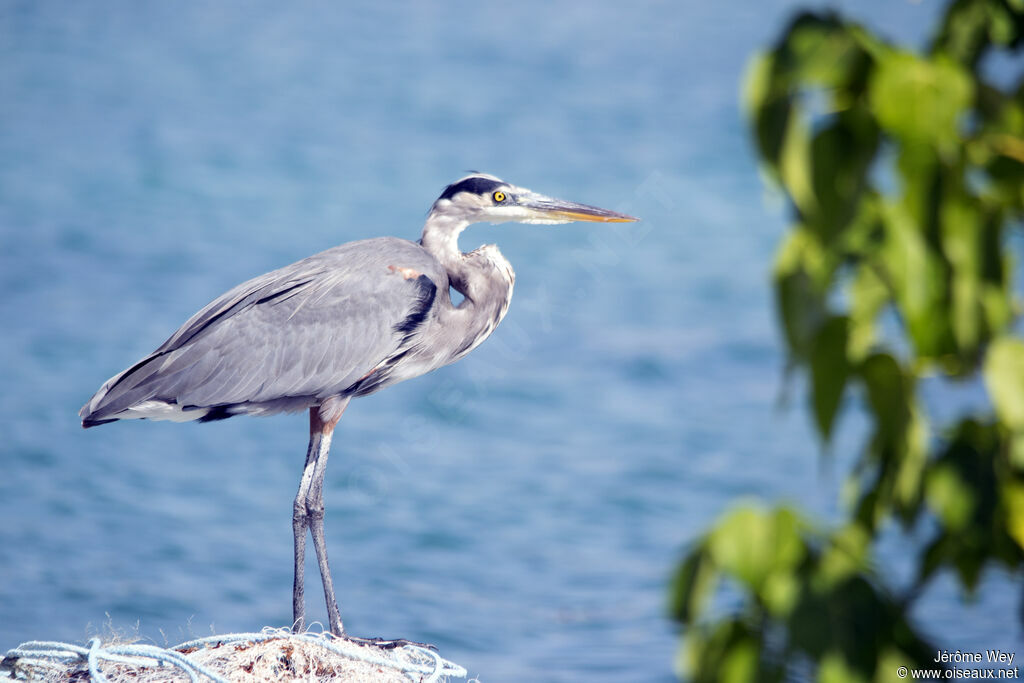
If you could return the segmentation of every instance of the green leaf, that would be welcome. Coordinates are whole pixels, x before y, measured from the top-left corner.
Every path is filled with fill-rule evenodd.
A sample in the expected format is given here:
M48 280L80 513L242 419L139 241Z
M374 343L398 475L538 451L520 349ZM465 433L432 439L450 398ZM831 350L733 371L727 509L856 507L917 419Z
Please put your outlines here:
M877 341L876 320L880 312L889 301L889 292L884 282L879 276L875 267L867 263L862 263L856 269L850 285L849 325L847 354L852 362L862 361L871 351Z
M981 342L983 314L981 298L981 274L982 244L979 237L984 234L980 209L964 192L946 190L942 199L941 211L942 247L952 269L952 306L951 315L952 329L958 346L962 354L971 355Z
M1024 551L1024 484L1014 482L1006 485L1002 493L1007 509L1007 532L1014 540L1022 551Z
M1009 282L1004 283L987 283L982 286L981 301L988 329L991 333L996 334L1003 332L1009 326L1013 319L1013 303L1012 294L1009 290ZM1008 264L1005 270L1012 273L1012 268Z
M700 616L714 590L716 579L714 568L709 561L703 546L698 546L688 555L677 571L671 585L670 610L672 617L685 624L694 623Z
M793 113L793 106L789 98L783 97L774 97L763 102L754 112L754 121L755 135L762 158L767 163L770 170L777 174L780 162L780 156Z
M787 39L778 51L787 68L787 76L796 84L803 87L811 86L824 89L830 93L842 95L844 91L854 86L867 69L867 56L852 34L849 25L832 17L806 13L799 16L790 27Z
M767 610L770 614L776 617L784 617L791 613L798 600L801 589L801 578L788 568L781 571L775 571L768 576L762 588L761 596Z
M973 488L969 483L964 482L956 468L949 464L942 464L933 468L928 477L927 492L927 499L929 506L938 516L946 527L955 532L963 531L968 525L975 507L975 500Z
M849 667L841 653L834 651L830 651L823 656L819 665L817 679L818 683L868 683L867 679Z
M943 24L935 43L937 48L966 64L972 65L979 59L982 49L987 42L988 2L965 2L961 1L952 3L943 20Z
M940 55L929 60L904 51L893 51L882 59L871 78L869 93L871 105L881 126L898 138L913 142L925 142L948 147L959 142L958 126L963 115L973 98L973 84L967 72L957 63Z
M915 403L910 406L910 419L902 443L902 448L897 463L893 494L905 521L909 522L913 519L918 502L922 496L922 482L927 461L930 433L929 425L919 404Z
M819 126L811 144L810 160L815 213L807 220L826 244L844 234L854 220L859 218L861 197L868 184L868 171L874 158L879 139L879 131L866 107L858 103L829 118L825 125Z
M822 552L814 582L815 588L821 593L832 589L867 568L868 551L871 538L863 526L856 524L849 524L831 535L828 543Z
M1013 568L1020 566L1024 558L1018 543L1013 539L1013 516L1009 512L1012 501L1007 500L1007 493L1012 493L1014 482L1005 479L1007 442L1005 431L998 423L964 419L948 437L941 455L929 469L926 501L942 522L920 565L918 585L940 568L947 567L955 571L963 587L970 591L975 590L987 564L995 559Z
M883 214L891 230L912 230L923 240L926 246L935 246L931 243L938 229L937 221L944 180L944 167L942 158L935 146L918 142L902 144L897 152L896 163L902 194L891 199L888 208L892 212Z
M741 95L743 108L748 117L752 119L756 117L758 112L768 101L775 88L774 83L774 58L771 53L758 52L748 62L744 76Z
M757 680L759 644L751 638L734 645L722 664L720 680L724 683L744 683Z
M990 6L989 19L989 36L993 43L1004 46L1009 45L1016 39L1019 34L1012 15L1007 9L993 2Z
M800 524L796 515L784 507L772 513L745 505L730 512L712 532L708 540L708 549L717 566L759 593L772 573L785 573L790 571L804 558L805 548L799 532Z
M863 362L858 371L865 383L872 414L877 423L880 436L883 440L891 442L902 438L911 415L910 397L905 376L899 364L893 356L883 353L876 353Z
M831 436L834 420L839 408L850 372L850 368L847 358L848 334L848 319L844 316L833 316L819 330L814 340L810 358L813 410L818 430L824 440L828 441Z
M780 178L801 216L812 216L818 213L819 209L811 178L811 139L808 124L801 115L794 113L789 116L780 151L779 162Z
M911 209L902 202L886 202L883 207L883 212L886 238L880 252L887 282L892 286L897 304L917 353L925 359L932 360L942 357L955 349L946 299L948 288L948 272L940 255L930 248L923 227L914 217Z
M1024 340L1013 337L1001 336L990 346L984 362L984 377L987 388L999 419L1011 429L1017 431L1024 430Z
M809 231L793 230L788 236L778 253L775 270L777 306L790 353L800 358L806 358L810 351L813 337L825 318L825 303L820 289L814 282L826 268L820 244Z
M771 680L765 676L764 667L760 666L760 651L762 647L762 634L739 620L724 620L709 628L691 629L686 638L683 656L677 660L677 673L694 683L752 683L756 681Z
M1010 464L1019 472L1024 473L1024 433L1013 434L1011 438L1009 456Z

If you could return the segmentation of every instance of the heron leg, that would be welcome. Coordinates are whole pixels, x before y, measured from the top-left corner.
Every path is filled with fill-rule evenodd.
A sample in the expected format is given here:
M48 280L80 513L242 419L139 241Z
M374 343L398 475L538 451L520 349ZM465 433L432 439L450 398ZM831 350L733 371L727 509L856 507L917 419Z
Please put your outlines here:
M306 509L306 499L312 484L319 447L319 439L311 433L304 470L297 495L293 504L293 512L292 521L294 540L293 622L293 630L298 633L303 631L305 627L304 582L304 570L306 535L309 524L308 515Z
M348 403L348 399L330 399L319 406L310 409L310 440L304 472L293 508L293 532L295 536L295 578L293 586L293 629L300 632L304 627L304 565L306 528L311 532L323 584L331 633L342 635L344 631L328 564L324 534L323 480L334 428Z

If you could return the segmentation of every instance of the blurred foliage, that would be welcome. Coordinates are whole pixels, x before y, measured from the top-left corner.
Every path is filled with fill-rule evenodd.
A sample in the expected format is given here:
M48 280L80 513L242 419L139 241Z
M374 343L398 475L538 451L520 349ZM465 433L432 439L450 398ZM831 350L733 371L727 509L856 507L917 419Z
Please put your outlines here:
M935 572L951 570L968 594L976 589L984 569L997 564L1013 572L1024 568L1024 342L1014 330L1022 306L1012 286L1019 269L1012 250L1024 213L1024 0L957 0L949 4L933 40L923 55L885 42L866 29L834 14L801 14L788 27L775 47L753 60L745 89L745 102L764 172L788 197L795 220L779 248L774 272L776 299L791 371L806 373L814 425L827 446L845 401L860 401L870 429L845 490L850 514L839 530L817 531L792 510L742 507L725 516L688 552L674 581L671 613L686 627L679 672L695 680L779 680L796 675L826 681L894 680L898 665L930 661L935 655L910 624L906 614ZM895 598L872 569L871 548L889 520L932 533L924 548L906 545L918 567L913 583ZM925 411L921 387L927 383L930 396L955 382L987 394L990 406L937 421ZM997 51L1009 56L1012 85L988 82L982 65Z
M816 534L794 511L784 508L768 511L746 505L730 512L690 553L678 571L673 584L672 612L680 620L689 625L678 668L689 673L694 681L779 681L816 664L820 680L843 681L895 680L898 667L931 666L935 651L907 625L906 607L886 592L872 576L868 562L870 537L860 525L852 524L828 535ZM719 580L725 577L747 597L743 612L708 623L699 621Z

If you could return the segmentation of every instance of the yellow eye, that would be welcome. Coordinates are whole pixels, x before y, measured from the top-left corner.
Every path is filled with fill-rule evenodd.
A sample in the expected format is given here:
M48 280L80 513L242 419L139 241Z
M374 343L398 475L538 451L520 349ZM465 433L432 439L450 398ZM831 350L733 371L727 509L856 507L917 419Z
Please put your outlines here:
M497 191L492 194L493 199L496 203L500 203L505 201L506 197L505 192Z

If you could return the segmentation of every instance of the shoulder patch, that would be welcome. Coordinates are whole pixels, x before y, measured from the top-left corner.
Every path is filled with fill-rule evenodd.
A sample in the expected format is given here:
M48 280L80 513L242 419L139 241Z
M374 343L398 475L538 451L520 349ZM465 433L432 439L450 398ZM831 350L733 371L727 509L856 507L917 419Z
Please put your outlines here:
M394 327L395 331L406 335L410 335L423 324L436 297L437 287L433 281L425 275L420 275L414 281L418 291L416 299L406 317Z

